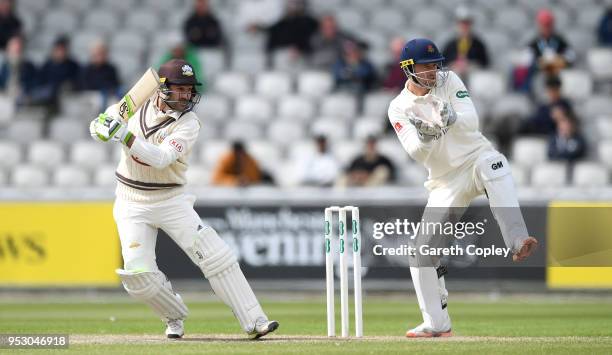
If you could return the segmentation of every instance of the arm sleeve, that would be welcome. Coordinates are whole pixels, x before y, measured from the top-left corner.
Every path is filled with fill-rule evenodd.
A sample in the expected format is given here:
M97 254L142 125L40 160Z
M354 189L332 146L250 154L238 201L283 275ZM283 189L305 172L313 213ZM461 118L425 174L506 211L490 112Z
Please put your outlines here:
M408 119L408 118L403 111L392 103L389 108L388 113L389 119L403 147L413 159L421 163L425 161L430 153L435 141L424 142L419 139L417 130Z
M197 139L200 127L198 122L194 120L184 125L174 132L165 138L163 142L158 146L150 143L137 136L130 149L130 152L147 164L157 169L162 169L167 167L189 151Z
M448 91L449 100L453 108L457 115L457 120L454 125L454 129L459 128L466 131L477 131L479 128L479 119L474 105L463 82L454 72L450 72L449 75L449 93Z

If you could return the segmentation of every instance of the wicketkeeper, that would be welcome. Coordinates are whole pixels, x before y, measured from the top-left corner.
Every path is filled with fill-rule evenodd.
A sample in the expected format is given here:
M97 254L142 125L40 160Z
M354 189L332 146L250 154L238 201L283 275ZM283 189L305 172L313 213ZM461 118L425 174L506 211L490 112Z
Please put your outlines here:
M443 58L435 44L427 39L415 39L405 43L399 64L408 78L403 90L390 104L388 111L389 119L402 145L412 158L425 166L429 173L425 186L430 192L423 219L427 221L444 222L443 218L456 220L475 197L486 193L492 211L501 230L505 244L514 252L513 261L520 261L529 256L537 246L536 239L529 236L520 210L508 160L493 148L491 144L478 129L479 119L474 106L462 81L455 73L442 68ZM428 264L416 257L417 262L411 264L411 274L424 322L406 333L407 337L451 336L451 323L447 307L448 294L444 281L445 268L435 259L431 259ZM420 235L416 237L427 240L432 236Z

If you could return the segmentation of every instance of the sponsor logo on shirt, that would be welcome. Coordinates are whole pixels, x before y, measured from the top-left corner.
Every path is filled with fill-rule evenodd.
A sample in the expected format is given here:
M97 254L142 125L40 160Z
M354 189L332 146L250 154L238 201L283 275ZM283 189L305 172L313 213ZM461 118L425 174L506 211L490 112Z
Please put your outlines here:
M173 139L169 142L172 147L173 147L180 153L184 152L183 151L183 145L178 142L174 139Z
M394 128L397 133L398 133L403 129L403 125L399 122L395 122L394 124Z
M468 97L470 96L468 92L464 90L460 90L456 92L456 97L459 98L463 98Z

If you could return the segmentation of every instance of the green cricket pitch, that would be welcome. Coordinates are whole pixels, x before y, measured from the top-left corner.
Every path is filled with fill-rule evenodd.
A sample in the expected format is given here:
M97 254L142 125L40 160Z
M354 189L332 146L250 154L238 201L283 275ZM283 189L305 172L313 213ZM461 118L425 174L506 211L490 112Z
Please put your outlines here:
M270 354L377 353L470 353L520 354L545 353L612 353L612 296L589 297L573 296L564 297L528 296L515 296L489 300L485 297L456 297L450 299L449 308L453 322L453 338L408 339L403 336L407 329L421 323L421 317L413 294L402 298L379 295L364 298L364 339L327 338L326 332L325 300L321 297L288 300L262 297L262 305L270 317L280 322L280 329L259 341L250 341L242 334L228 307L216 301L195 302L188 300L190 315L186 322L186 334L183 340L166 340L163 334L164 326L146 306L131 301L126 294L124 301L104 302L66 301L22 303L5 299L0 302L0 333L62 333L71 335L69 349L50 350L36 349L8 350L12 353L42 354L50 352L96 354L189 354L212 353ZM335 322L339 329L339 315Z

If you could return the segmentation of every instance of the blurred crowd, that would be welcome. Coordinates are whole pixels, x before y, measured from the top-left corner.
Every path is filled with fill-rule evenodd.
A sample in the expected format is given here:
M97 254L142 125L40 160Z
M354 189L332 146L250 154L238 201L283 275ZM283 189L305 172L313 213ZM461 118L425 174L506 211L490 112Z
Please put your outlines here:
M290 52L290 60L310 68L328 71L334 76L335 90L353 94L360 98L373 90L385 90L392 93L402 91L406 79L397 62L403 45L408 38L397 37L389 39L389 50L393 59L379 72L369 59L368 42L340 27L333 13L316 16L312 14L305 0L287 0L284 9L269 5L279 2L253 1L243 5L235 20L244 24L244 32L265 34L265 49L268 68L274 68L275 52L282 50ZM553 160L576 161L587 155L588 147L581 130L580 112L576 112L571 101L562 96L560 71L574 65L577 57L565 38L556 30L554 13L547 9L540 9L533 20L539 32L527 45L529 58L514 67L508 75L513 91L527 94L537 107L529 116L517 122L502 122L487 128L503 149L518 135L536 135L549 137L549 158ZM92 44L89 61L81 64L71 56L69 34L58 36L43 64L37 67L24 53L25 37L12 0L0 0L0 48L2 52L0 67L0 92L14 100L16 106L43 106L47 111L47 117L52 118L59 110L59 98L64 92L97 91L105 97L121 96L127 83L123 82L116 67L109 59L107 44L102 41ZM330 186L373 185L392 182L395 178L395 168L389 159L378 152L376 147L377 137L369 137L361 154L346 167L341 167L329 152L329 143L324 136L313 137L316 152L311 159L303 162L301 181L304 185ZM208 48L230 49L224 27L208 0L194 0L192 11L183 24L184 42L175 44L158 62L177 57L188 60L200 76L204 72L196 51ZM445 43L438 43L447 61L447 66L468 82L471 70L488 68L491 63L489 49L474 28L474 18L467 7L456 8L456 35ZM221 185L246 185L256 183L274 183L269 174L261 169L243 142L237 141L219 163L213 174L212 182ZM602 13L595 35L599 47L612 46L612 7ZM257 11L259 18L250 17L249 6L271 6L269 12ZM544 85L533 84L540 77Z

